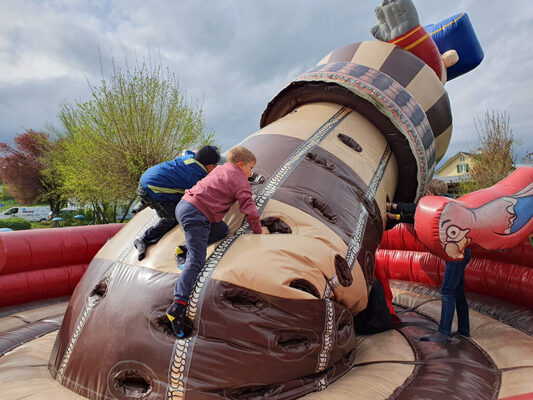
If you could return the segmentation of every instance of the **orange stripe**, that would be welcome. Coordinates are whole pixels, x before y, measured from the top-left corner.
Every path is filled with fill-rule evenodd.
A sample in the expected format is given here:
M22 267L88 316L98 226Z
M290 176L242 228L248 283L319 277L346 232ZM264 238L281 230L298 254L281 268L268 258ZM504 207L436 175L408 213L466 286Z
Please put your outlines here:
M405 50L409 50L413 48L423 41L429 37L429 34L425 33L427 34L420 38L416 41L408 46L403 49Z
M433 35L438 32L449 26L457 21L462 18L465 14L466 13L462 13L458 18L452 21L446 25L435 31L430 34Z
M422 28L421 24L420 26L419 24L418 27L413 29L412 31L408 33L403 36L396 38L397 39L388 43L395 44L400 41L408 37L416 32Z

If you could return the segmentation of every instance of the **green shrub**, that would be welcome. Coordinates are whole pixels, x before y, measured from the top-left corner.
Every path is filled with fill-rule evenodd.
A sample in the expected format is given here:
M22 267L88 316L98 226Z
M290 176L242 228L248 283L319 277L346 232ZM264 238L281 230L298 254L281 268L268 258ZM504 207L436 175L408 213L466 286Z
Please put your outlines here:
M9 228L13 230L24 230L31 229L31 223L28 221L22 218L8 218L10 219L6 219L0 220L0 228Z

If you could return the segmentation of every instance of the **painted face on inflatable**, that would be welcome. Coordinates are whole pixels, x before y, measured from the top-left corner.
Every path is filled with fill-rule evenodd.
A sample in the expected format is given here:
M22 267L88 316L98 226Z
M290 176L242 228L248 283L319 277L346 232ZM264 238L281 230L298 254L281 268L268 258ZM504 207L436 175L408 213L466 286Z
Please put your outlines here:
M439 221L439 235L442 246L449 257L457 259L463 258L464 249L473 241L482 247L493 248L499 244L504 247L505 236L515 235L533 225L533 183L511 196L507 196L495 199L477 208L469 208L465 203L457 202L450 202L444 208Z
M447 255L452 258L458 259L463 258L463 252L467 245L471 242L471 238L467 236L471 231L470 227L474 225L475 217L472 210L465 208L454 202L450 202L444 209L441 216L439 226L439 234L442 245Z

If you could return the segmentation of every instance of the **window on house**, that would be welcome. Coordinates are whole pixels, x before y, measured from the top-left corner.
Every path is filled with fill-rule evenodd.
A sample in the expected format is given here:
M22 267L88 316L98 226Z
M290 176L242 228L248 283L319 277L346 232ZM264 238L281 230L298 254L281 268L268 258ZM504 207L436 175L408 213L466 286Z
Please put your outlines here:
M465 161L465 157L463 156L461 156L460 159L461 162L464 162Z
M457 173L465 173L469 171L469 167L468 164L458 164L457 167Z

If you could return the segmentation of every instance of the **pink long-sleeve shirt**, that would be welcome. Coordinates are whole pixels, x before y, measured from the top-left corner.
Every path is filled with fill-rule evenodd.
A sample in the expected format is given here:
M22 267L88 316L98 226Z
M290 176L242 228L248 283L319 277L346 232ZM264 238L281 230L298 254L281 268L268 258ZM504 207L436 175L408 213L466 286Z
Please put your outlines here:
M210 173L193 187L185 191L183 199L192 204L205 215L210 222L220 222L236 200L239 202L239 209L243 213L253 232L259 234L262 232L257 208L253 200L252 195L251 186L246 177L237 165L228 162L223 165L217 167Z

